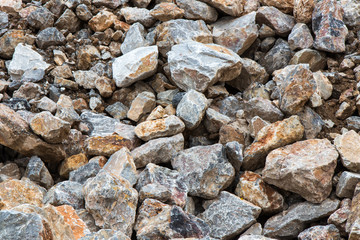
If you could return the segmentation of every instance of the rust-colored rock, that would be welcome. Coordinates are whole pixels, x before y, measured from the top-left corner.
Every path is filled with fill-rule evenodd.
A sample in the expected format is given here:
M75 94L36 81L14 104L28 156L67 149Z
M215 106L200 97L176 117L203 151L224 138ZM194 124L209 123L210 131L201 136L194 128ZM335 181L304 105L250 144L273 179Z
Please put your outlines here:
M88 160L85 154L81 153L79 154L78 154L71 156L63 161L60 167L59 174L60 172L60 176L64 178L68 178L71 171L75 170L84 165L88 163Z
M85 140L85 148L87 155L94 155L105 156L109 157L110 156L117 151L124 147L126 147L131 150L134 148L133 144L131 140L123 137L116 134L112 135L104 136L100 136L90 137L89 138Z
M103 31L112 26L117 18L114 14L108 11L104 10L102 11L101 11L89 21L89 25L91 29L95 32L99 32Z
M184 10L178 7L177 6L177 5L173 3L168 3L164 2L157 5L150 11L150 15L156 19L164 22L169 20L174 19L182 18L184 14Z
M297 22L306 23L307 23L311 22L313 10L315 6L314 0L294 0L294 8L293 10L294 16Z

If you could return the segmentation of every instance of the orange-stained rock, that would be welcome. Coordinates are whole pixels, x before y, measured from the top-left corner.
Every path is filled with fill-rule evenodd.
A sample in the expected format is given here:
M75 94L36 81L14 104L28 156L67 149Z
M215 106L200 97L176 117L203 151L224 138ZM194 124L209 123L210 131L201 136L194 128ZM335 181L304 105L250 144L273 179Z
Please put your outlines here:
M276 7L276 8L285 13L291 14L293 10L294 4L294 0L260 0L260 1L262 4L263 5Z
M245 0L200 0L203 2L207 3L212 6L224 12L229 15L236 17L237 17L241 16L244 12L244 6L247 1Z
M107 29L113 25L115 20L117 19L116 15L108 11L104 10L102 11L101 11L96 15L92 18L90 19L89 24L90 28L95 32L101 32Z
M63 161L61 165L59 170L60 176L64 178L68 178L71 171L75 170L84 165L88 163L88 160L85 154L81 153L69 157Z
M150 15L156 19L164 22L169 20L174 19L182 18L184 14L184 10L178 7L177 6L177 5L173 3L169 3L163 2L154 7L150 12Z
M19 205L24 204L30 204L41 207L43 206L43 193L38 186L30 181L18 180L14 179L10 179L0 183L0 210L10 209Z
M0 0L0 11L3 11L9 13L14 13L19 12L22 8L21 3L22 5L22 1L20 0Z
M311 22L313 10L315 5L314 0L294 0L294 16L297 22L307 23Z
M84 236L90 232L85 223L80 218L75 211L75 209L71 206L67 205L63 205L61 206L55 207L59 214L61 214L64 218L64 222L70 226L73 232L75 239L78 239Z
M103 136L90 137L85 140L85 148L87 155L94 155L105 156L109 157L110 156L117 151L124 147L126 147L131 150L133 149L133 145L132 141L126 138L120 136L116 134L113 135Z
M126 32L128 31L131 25L128 24L124 22L119 20L115 20L114 23L114 29L116 30L120 30Z
M0 39L0 57L7 59L11 59L16 47L19 43L26 43L31 44L31 39L25 35L25 31L21 30L8 30ZM0 10L1 8L1 0L0 1ZM11 1L13 0L8 0Z

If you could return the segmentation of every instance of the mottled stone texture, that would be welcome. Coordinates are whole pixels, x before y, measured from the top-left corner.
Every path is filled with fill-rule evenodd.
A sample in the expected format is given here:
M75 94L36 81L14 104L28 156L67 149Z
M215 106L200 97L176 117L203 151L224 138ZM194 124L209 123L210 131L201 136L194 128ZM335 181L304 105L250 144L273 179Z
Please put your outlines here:
M351 171L359 173L360 171L360 135L358 134L353 130L350 131L345 133L341 135L336 137L334 141L334 144L339 152L340 153L341 161L343 165L344 166Z

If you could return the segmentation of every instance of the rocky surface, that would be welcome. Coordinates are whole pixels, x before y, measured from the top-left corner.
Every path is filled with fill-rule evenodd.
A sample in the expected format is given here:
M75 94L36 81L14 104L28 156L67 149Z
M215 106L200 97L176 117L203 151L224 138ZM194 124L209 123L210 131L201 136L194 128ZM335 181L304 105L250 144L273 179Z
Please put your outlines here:
M223 240L296 239L360 239L360 116L360 3L356 0L131 0L54 0L40 1L0 0L0 239L87 239L175 239Z

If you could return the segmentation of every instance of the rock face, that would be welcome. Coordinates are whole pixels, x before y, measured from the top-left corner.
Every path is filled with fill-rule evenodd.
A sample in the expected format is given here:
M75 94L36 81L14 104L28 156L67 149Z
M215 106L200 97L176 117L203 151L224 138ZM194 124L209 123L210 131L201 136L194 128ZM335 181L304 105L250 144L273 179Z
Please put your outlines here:
M217 20L218 14L216 10L212 7L208 5L207 4L197 0L193 1L187 0L180 0L176 1L176 3L180 8L184 10L184 17L187 19L191 20L195 20L199 19L204 21L207 22L213 22Z
M268 51L264 57L259 60L259 63L266 69L267 73L271 74L276 70L281 69L288 65L288 64L291 59L291 50L289 44L285 41L281 39L278 39L275 43L275 45Z
M84 197L82 191L82 186L80 183L71 181L64 181L59 183L58 183L51 188L49 190L44 197L44 203L54 205L54 206L69 205L76 209L79 209L84 208Z
M241 71L241 66L240 57L231 50L221 46L213 44L204 44L193 41L184 43L173 46L168 54L168 60L172 79L179 88L186 91L193 89L200 92L204 92L208 87L213 85L220 80L223 81L229 81L240 75Z
M211 230L210 232L210 236L219 239L227 239L238 234L250 226L255 222L261 211L260 208L230 193L223 191L218 197L212 200L208 200L204 202L203 206L206 210L198 216L205 221L209 226Z
M339 231L336 227L337 226L330 224L332 225L320 226L315 226L307 229L300 233L298 237L300 240L311 239L341 239Z
M200 0L204 2L205 2L214 7L222 11L231 16L233 16L237 17L241 15L243 13L245 2L241 0L236 0L232 1L226 0L225 1L221 0Z
M332 185L332 179L337 162L338 154L333 145L326 139L322 140L318 139L309 139L311 140L302 141L274 150L267 156L265 167L263 171L263 177L265 182L272 184L280 188L297 193L310 202L319 203L328 197L331 191ZM279 168L283 170L280 173L278 170Z
M331 0L327 0L325 1L317 2L315 6L314 11L312 17L313 22L312 27L316 37L315 38L314 47L319 50L335 53L344 52L345 50L345 40L348 30L346 26L343 21L343 17L344 11L341 6L337 1Z
M182 151L174 158L171 161L172 167L184 175L184 181L187 185L189 189L189 194L192 196L197 196L205 198L213 198L217 196L219 192L229 186L233 179L235 172L233 167L227 160L224 147L220 144L214 144L216 145L204 146L197 146Z
M359 181L360 183L360 174L344 171L341 175L339 179L339 181L336 188L336 195L339 197L345 198L346 197L350 198L354 195L354 191L356 186Z
M315 1L313 0L294 0L294 16L297 22L306 23L307 23L311 22L313 10L315 6Z
M334 144L339 152L340 153L341 161L343 165L344 166L351 171L356 172L360 172L360 157L358 153L360 152L359 143L360 145L360 135L358 134L353 130L350 131L345 133L335 138L334 143Z

